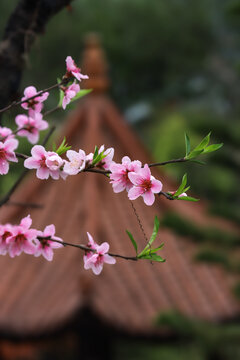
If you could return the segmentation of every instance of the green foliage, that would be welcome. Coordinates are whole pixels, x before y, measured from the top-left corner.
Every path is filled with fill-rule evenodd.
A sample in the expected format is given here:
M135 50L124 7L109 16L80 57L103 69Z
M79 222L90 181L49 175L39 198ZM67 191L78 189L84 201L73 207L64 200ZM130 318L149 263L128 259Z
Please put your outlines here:
M56 148L56 144L54 142L53 145L53 151L57 153L60 156L66 152L71 149L71 145L70 147L66 142L66 139L65 136L62 142L59 146L60 147Z
M200 155L201 153L201 155L213 152L221 148L223 146L222 142L221 144L213 144L208 146L210 139L211 131L191 152L190 147L190 142L189 138L186 133L185 135L185 139L187 152L186 153L185 159L190 160L194 159Z
M104 149L103 151L99 153L99 150L97 146L95 146L95 148L92 162L92 166L94 166L100 163L107 155L108 154L104 154Z
M138 248L137 243L132 235L127 229L126 232L130 239L133 245L136 252L136 257L139 259L145 259L158 262L165 262L165 259L164 259L156 253L160 250L161 250L164 244L163 243L159 246L155 248L151 247L157 236L159 229L159 221L157 217L158 216L155 216L154 223L154 227L150 239L147 244L145 248L138 254Z
M133 245L136 252L136 256L138 252L138 249L136 241L134 239L132 234L127 230L126 231L126 232L130 239Z

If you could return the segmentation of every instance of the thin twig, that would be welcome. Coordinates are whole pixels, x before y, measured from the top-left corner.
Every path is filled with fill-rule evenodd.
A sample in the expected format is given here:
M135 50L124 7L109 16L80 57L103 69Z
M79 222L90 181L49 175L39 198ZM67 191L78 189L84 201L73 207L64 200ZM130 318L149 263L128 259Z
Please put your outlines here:
M32 203L22 202L10 201L9 201L5 204L8 206L17 206L21 207L36 208L44 208L44 205L42 204Z
M40 241L45 240L49 240L55 242L56 242L63 245L64 246L69 246L74 247L80 249L84 251L90 251L96 253L96 250L89 247L85 245L79 244L74 244L57 240L50 237L43 237L39 236L37 237ZM119 254L109 253L107 254L113 257L123 258L122 259L135 261L140 260L136 257L133 257L121 255Z
M56 111L61 109L61 107L60 106L56 106L56 107L47 111L43 113L43 117L47 116L47 115L51 114Z
M175 200L172 196L165 192L162 191L157 194L160 196L161 196L161 195L165 197L169 200Z
M189 160L184 158L178 158L180 159L175 159L163 162L156 163L152 163L148 165L150 167L159 166L168 165L166 164L177 163L186 162Z
M14 106L21 105L21 104L29 101L30 100L34 99L34 98L39 96L46 92L50 91L56 88L61 86L62 85L66 82L66 79L64 79L59 83L55 84L45 89L40 91L36 94L28 98L26 98L23 100L15 101L13 102L9 105L2 109L0 109L0 113L2 113L8 110Z

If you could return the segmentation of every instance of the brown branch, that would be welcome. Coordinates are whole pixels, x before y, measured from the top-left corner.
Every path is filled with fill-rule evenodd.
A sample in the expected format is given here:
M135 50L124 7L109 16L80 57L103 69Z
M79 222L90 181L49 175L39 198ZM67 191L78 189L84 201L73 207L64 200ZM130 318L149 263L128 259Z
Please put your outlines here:
M152 163L148 165L150 167L159 166L168 165L166 164L177 163L186 162L189 160L184 158L178 158L180 159L175 159L163 162L156 163Z
M162 191L157 194L160 196L161 196L161 195L165 197L169 200L175 200L172 196L165 192Z
M2 109L0 109L0 113L2 113L8 110L14 106L20 105L29 101L41 95L46 92L48 92L58 87L59 87L66 82L66 79L64 79L59 83L55 84L45 89L40 91L36 94L30 97L26 98L23 100L15 101L13 102L9 105ZM47 112L43 115L46 115L46 113L50 113L53 111L51 110ZM17 130L20 131L20 130L21 129Z
M63 245L64 246L69 246L74 247L80 249L84 251L90 251L96 253L96 250L92 249L87 246L80 244L74 244L57 240L50 237L43 237L39 236L37 237L40 241L45 240L49 240L55 242L56 242ZM118 254L111 253L109 252L108 254L109 256L121 258L127 260L137 261L139 260L136 256L134 257L126 256Z
M0 45L0 108L4 108L8 105L9 101L16 99L26 59L35 40L39 34L44 34L46 25L51 18L62 9L71 3L73 0L19 0L15 9L11 15L7 23L2 41Z

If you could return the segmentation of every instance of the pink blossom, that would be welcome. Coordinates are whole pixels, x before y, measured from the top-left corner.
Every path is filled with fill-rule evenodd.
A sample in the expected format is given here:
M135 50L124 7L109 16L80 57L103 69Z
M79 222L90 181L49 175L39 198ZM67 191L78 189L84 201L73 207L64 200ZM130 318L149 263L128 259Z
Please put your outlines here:
M152 176L149 168L147 164L145 164L143 168L142 168L137 172L129 172L128 176L130 180L133 184L134 186L129 190L128 195L128 196L130 200L134 200L140 196L142 196L145 203L145 204L150 206L154 203L155 199L154 193L159 193L162 189L162 183L158 180L157 180Z
M18 162L18 159L17 159L15 154L14 151L18 146L18 141L15 139L8 139L4 142L1 142L0 140L0 175L4 175L8 173L9 169L9 161L14 162Z
M44 120L42 120L42 115L43 114L35 112L31 111L29 112L30 116L28 116L21 114L16 116L15 120L18 126L18 129L23 129L18 131L18 135L24 137L25 135L28 139L30 143L34 144L38 142L39 138L39 132L40 130L44 130L48 128L48 122Z
M105 156L100 162L96 164L96 166L103 169L107 171L109 170L110 166L113 162L112 160L114 155L114 148L109 148L105 150L103 149L105 148L103 144L99 149L98 154L99 152L99 154L103 152Z
M64 172L68 174L69 175L75 175L77 174L85 168L86 158L85 152L84 151L80 149L78 152L72 150L68 150L66 154L67 158L71 161L65 161L64 167L63 168Z
M13 226L9 224L4 224L6 225L0 225L0 255L6 255L8 251L8 247L9 247L6 241L8 238L12 236L12 231L14 227L15 226Z
M32 157L30 157L24 161L24 166L29 169L37 169L36 176L40 179L48 179L50 175L53 179L57 180L61 176L62 178L66 178L66 174L61 171L60 167L63 163L62 159L60 158L58 154L54 152L46 151L43 146L39 145L35 145L32 149L31 151Z
M101 272L103 268L103 264L106 263L110 264L114 264L116 263L116 259L111 256L107 254L109 250L109 245L106 241L100 245L94 242L94 241L91 235L87 232L88 238L89 240L88 247L95 250L95 252L89 251L86 252L86 255L84 255L84 267L86 270L91 269L95 275L99 275Z
M128 176L129 172L138 172L141 168L142 165L140 161L136 160L137 161L131 161L129 157L127 156L126 156L122 158L122 164L118 164L113 162L110 166L109 169L111 172L110 176L112 187L113 185L113 190L116 194L126 189L128 192L132 186L133 188L133 185Z
M71 56L67 56L66 60L67 74L70 74L74 76L78 81L81 81L81 79L88 79L88 76L86 75L81 74L81 69L77 67L74 61Z
M0 140L3 142L8 139L10 139L14 138L14 134L13 136L12 131L11 129L6 127L1 127L0 125Z
M42 111L43 105L42 103L48 98L49 94L50 93L46 92L39 96L34 97L33 99L28 100L26 99L30 98L38 93L35 87L33 86L28 86L24 91L24 97L20 100L22 101L26 100L27 101L21 104L21 105L25 110L31 109L38 113Z
M12 236L8 237L7 236L6 242L9 246L8 250L10 257L14 258L12 257L18 256L23 252L27 254L34 254L36 250L36 246L33 242L36 238L37 234L37 230L33 229L30 229L32 222L30 215L26 216L28 217L23 218L18 226L14 226L12 229Z
M62 106L64 110L66 107L77 94L80 90L80 86L74 82L73 84L68 87L62 89L64 92L64 97L62 102Z
M52 241L48 239L43 239L39 240L37 239L36 241L37 245L36 252L35 250L34 256L38 257L38 256L42 255L46 260L51 261L52 261L53 257L53 249L59 248L63 246L63 245L57 242ZM52 223L51 225L46 226L43 232L39 231L37 232L37 236L40 237L49 237L54 240L58 240L58 241L62 242L61 238L55 236L55 227Z

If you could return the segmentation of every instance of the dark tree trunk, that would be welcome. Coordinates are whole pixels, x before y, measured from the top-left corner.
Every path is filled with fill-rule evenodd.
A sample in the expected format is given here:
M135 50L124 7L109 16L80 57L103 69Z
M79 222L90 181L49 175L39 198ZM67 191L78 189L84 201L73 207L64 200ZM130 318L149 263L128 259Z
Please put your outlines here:
M72 0L19 0L17 7L11 15L8 21L2 41L0 45L0 109L6 106L12 101L16 99L21 79L26 57L29 52L34 41L37 35L44 33L45 27L50 18L63 8L71 3Z

